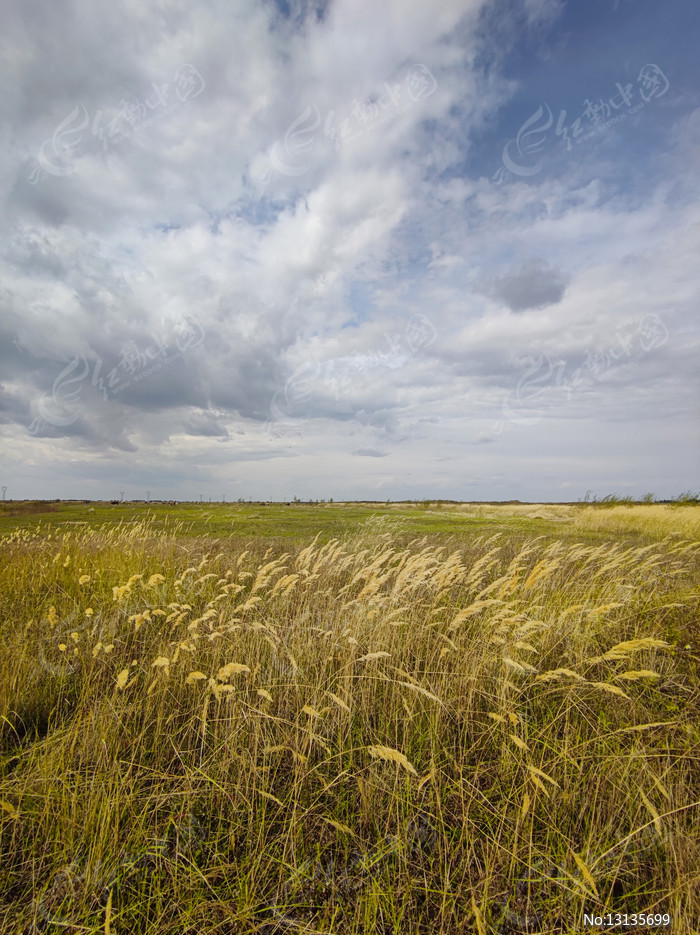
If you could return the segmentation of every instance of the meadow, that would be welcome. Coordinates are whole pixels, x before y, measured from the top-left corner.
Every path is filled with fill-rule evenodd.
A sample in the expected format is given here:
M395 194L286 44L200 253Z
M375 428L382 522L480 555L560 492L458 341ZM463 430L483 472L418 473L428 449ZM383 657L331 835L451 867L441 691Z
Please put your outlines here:
M0 934L213 935L315 933L403 935L622 932L630 925L589 925L587 918L644 913L652 929L694 935L700 918L700 505L645 506L408 504L168 505L74 503L0 509Z

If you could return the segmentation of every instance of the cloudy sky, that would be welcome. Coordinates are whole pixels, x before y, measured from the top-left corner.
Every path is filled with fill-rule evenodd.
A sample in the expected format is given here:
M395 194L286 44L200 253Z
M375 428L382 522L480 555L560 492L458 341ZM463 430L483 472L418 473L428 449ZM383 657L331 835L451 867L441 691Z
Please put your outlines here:
M0 110L5 144L0 152L0 476L9 498L176 498L180 499L405 498L576 500L587 492L670 497L699 486L700 68L697 52L700 6L692 0L386 0L117 0L109 5L80 0L8 0L0 40Z

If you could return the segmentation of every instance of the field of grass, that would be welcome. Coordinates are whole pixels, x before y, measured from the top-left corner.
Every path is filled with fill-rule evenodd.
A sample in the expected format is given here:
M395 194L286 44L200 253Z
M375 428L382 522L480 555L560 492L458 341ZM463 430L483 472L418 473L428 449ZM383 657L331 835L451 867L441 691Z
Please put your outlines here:
M404 538L428 534L444 545L450 536L459 539L486 532L499 532L521 539L542 535L600 543L605 535L620 536L644 544L669 535L678 535L695 540L700 539L700 508L689 505L608 506L548 504L490 505L433 503L422 505L411 503L373 504L366 503L300 504L262 506L254 503L210 504L182 503L174 507L164 504L84 502L0 502L0 535L19 530L41 530L55 533L82 526L105 530L150 519L154 527L169 531L180 539L203 536L284 546L304 544L317 535L321 543L351 534L362 524L380 516L390 519L397 535Z
M585 916L643 913L669 917L673 935L694 935L700 915L700 506L430 505L166 505L37 504L18 515L0 514L0 932L189 935L336 933L397 935L622 932L630 927L584 927Z

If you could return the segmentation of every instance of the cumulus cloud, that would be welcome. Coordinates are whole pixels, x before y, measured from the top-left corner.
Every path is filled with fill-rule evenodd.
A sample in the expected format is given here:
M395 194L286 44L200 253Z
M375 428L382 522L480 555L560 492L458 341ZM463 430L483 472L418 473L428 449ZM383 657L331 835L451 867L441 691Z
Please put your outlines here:
M485 294L509 307L514 313L536 308L542 308L560 302L564 295L567 284L566 277L560 272L551 268L547 262L540 258L532 257L523 261L505 275L497 276L486 285Z

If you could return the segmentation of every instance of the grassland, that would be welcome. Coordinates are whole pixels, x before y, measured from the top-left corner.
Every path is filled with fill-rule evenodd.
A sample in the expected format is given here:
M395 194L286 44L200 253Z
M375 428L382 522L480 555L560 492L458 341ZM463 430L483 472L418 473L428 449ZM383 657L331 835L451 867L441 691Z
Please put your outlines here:
M700 910L700 693L699 688L700 506L551 506L205 505L57 504L51 513L39 503L17 515L0 515L0 932L214 935L241 933L583 933L584 914L667 913L673 933L696 934Z

